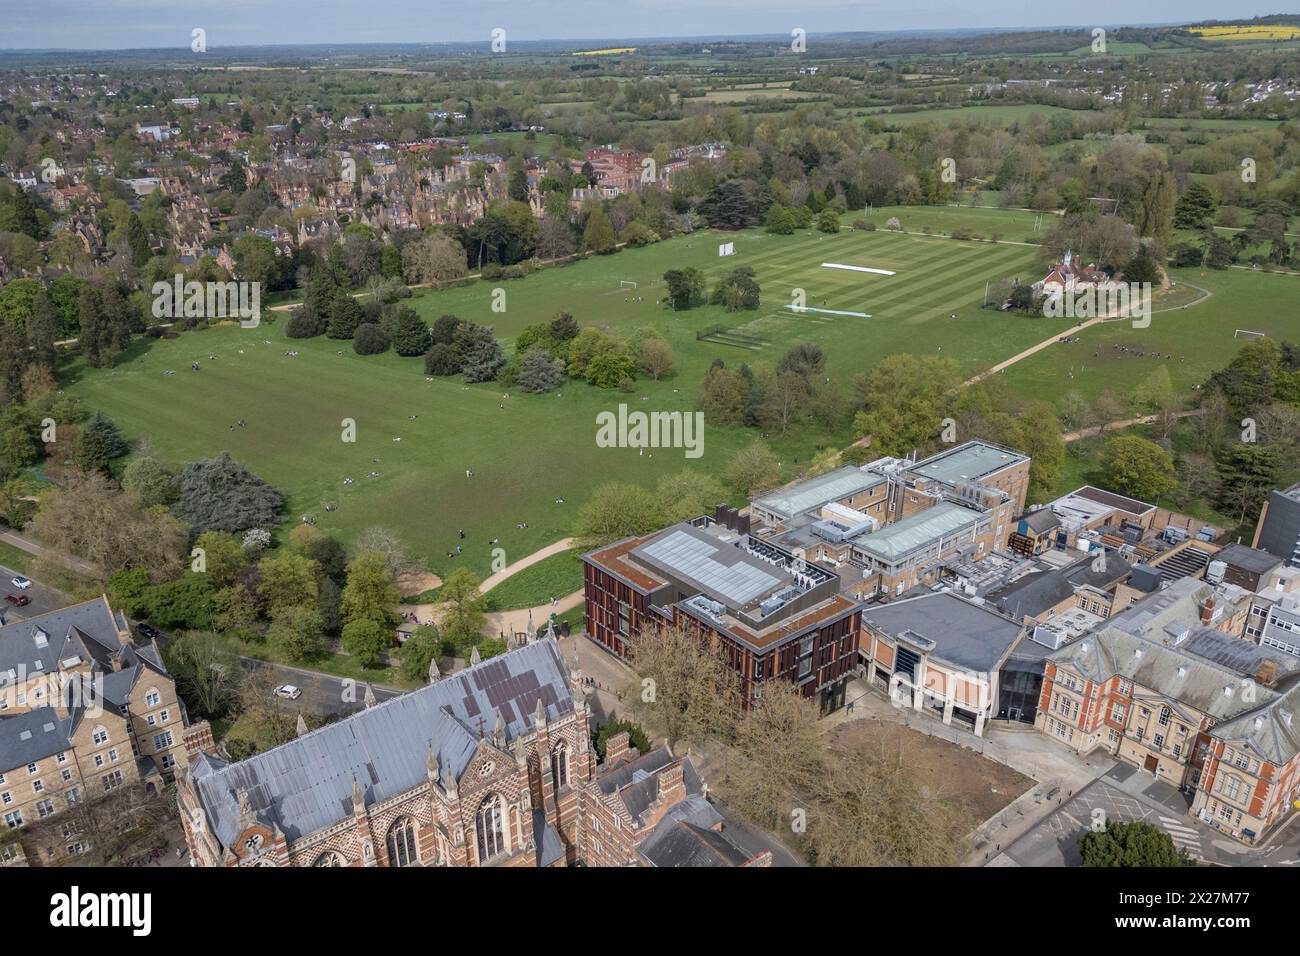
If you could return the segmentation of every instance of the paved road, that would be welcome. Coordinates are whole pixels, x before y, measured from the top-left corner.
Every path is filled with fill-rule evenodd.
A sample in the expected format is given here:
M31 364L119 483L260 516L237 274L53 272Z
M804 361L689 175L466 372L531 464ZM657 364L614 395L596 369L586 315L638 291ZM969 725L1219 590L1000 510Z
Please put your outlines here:
M304 669L242 657L241 662L249 672L270 670L276 685L287 683L302 689L302 696L292 701L282 700L283 707L293 712L302 711L324 717L346 715L365 708L366 684L349 678L342 678ZM377 703L400 695L404 691L381 685L371 685Z

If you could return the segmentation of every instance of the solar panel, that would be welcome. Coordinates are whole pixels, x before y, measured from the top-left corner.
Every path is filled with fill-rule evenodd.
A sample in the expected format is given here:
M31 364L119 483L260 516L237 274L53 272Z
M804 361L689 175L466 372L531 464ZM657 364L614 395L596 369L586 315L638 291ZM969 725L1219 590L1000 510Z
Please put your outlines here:
M726 551L708 540L702 540L680 529L653 541L638 552L702 586L705 590L722 597L737 606L742 606L784 582L784 578L744 560L742 554L732 549ZM730 564L716 558L720 553L734 559Z

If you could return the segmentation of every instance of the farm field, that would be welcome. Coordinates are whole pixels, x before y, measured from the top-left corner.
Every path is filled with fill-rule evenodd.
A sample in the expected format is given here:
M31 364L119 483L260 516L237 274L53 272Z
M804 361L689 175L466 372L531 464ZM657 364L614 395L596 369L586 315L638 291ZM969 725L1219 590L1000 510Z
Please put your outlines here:
M373 524L393 528L443 577L461 563L485 576L491 557L488 541L498 536L510 562L570 533L575 510L599 481L626 480L648 485L686 466L720 475L733 451L757 437L753 430L706 425L703 457L688 461L680 450L649 453L595 447L595 415L624 403L635 409L692 411L696 388L714 358L733 364L775 361L795 342L816 341L828 353L828 375L846 387L861 372L891 352L944 352L971 374L1025 348L1054 330L1046 321L1016 322L979 306L988 279L1037 272L1033 249L867 231L780 237L752 231L732 234L700 233L506 282L507 311L492 313L490 283L476 282L408 300L430 321L446 312L493 325L507 345L526 326L568 308L582 324L604 324L624 334L653 325L670 340L678 356L677 373L658 382L639 381L631 394L570 382L549 395L504 394L493 384L466 386L457 379L426 379L419 358L356 355L345 341L284 339L282 319L253 330L227 326L184 333L174 340L140 340L113 370L87 370L71 360L68 390L115 419L131 439L149 438L160 457L179 463L227 451L289 495L288 521L307 515L345 540ZM763 309L729 314L714 305L674 314L655 304L657 283L665 269L695 264L713 277L737 265L753 266L764 291ZM845 446L852 436L803 427L768 441L791 472L823 446ZM805 288L809 307L872 313L872 319L784 310L794 288ZM893 277L819 268L826 261L897 270ZM721 323L727 330L712 341L698 341L695 332ZM344 417L357 422L356 443L340 441ZM721 238L737 243L735 257L717 258ZM450 560L460 527L466 530L465 553ZM636 291L618 289L620 279L638 282Z
M999 126L1011 122L1023 120L1035 115L1047 118L1055 114L1071 115L1077 112L1063 107L1033 104L997 104L924 110L912 112L885 112L881 109L871 108L860 111L864 115L870 115L879 120L887 126L926 122L947 123L955 121L968 122L972 121L985 122Z

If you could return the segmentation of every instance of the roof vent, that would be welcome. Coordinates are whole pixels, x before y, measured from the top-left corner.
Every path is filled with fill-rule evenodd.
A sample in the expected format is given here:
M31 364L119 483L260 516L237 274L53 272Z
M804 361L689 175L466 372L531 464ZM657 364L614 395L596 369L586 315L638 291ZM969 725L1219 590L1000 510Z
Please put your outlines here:
M1261 729L1264 723L1264 717L1261 715L1257 715L1254 720L1254 726L1256 730Z
M1233 689L1232 685L1226 685L1224 689L1224 697L1233 697Z
M1289 727L1292 723L1292 712L1287 710L1280 710L1279 712L1284 723Z
M1180 678L1186 676L1187 672L1187 667L1184 665L1180 665L1177 670L1177 673Z
M24 741L31 739L32 735L30 731L24 730L20 732L20 739Z
M1141 658L1143 655L1143 648L1139 647L1134 649L1134 658Z

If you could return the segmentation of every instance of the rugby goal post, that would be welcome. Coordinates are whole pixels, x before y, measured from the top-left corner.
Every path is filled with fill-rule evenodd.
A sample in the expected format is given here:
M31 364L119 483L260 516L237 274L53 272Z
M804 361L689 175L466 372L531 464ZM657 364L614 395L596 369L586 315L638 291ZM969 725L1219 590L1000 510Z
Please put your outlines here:
M1267 333L1262 332L1238 329L1234 331L1234 339L1241 338L1259 338L1266 337Z
M637 281L627 280L619 280L619 289L631 289L635 290L638 286Z
M719 245L718 250L718 255L722 257L734 255L734 242L727 242Z

